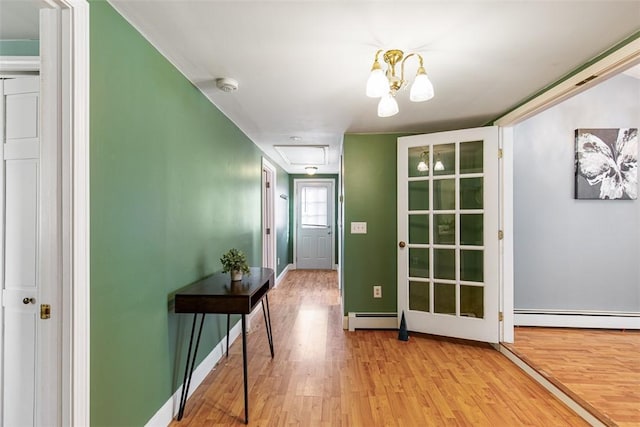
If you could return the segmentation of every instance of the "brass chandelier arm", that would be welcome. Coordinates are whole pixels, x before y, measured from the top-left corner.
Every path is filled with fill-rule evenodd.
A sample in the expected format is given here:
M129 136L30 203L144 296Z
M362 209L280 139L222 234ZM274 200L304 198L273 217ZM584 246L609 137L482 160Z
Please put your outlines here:
M418 74L422 74L420 73L426 74L423 64L423 58L420 54L416 53L411 53L405 57L401 64L401 87L402 85L403 87L406 82L405 77L405 62L412 56L417 56L419 60L419 67L417 73Z

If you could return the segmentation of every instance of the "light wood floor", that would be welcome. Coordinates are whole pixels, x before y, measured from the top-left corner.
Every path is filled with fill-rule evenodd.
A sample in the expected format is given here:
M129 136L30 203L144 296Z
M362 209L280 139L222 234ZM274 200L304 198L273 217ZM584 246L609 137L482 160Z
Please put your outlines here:
M342 330L342 316L335 272L315 272L291 271L269 295L274 335L275 359L270 358L262 317L257 317L248 338L249 366L250 425L255 426L516 426L582 426L587 424L499 353L488 346L449 341L412 334L408 342L397 341L397 331L362 331L350 332ZM241 340L231 347L229 361L223 359L188 401L183 420L171 426L197 426L242 425L244 421Z
M526 328L520 327L515 329L515 344L508 346L522 359L608 425L631 426L640 426L640 331L628 331L548 328Z

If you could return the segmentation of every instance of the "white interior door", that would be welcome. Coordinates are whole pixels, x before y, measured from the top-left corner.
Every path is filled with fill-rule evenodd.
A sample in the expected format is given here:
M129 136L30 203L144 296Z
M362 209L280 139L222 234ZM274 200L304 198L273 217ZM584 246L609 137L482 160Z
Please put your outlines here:
M274 168L263 159L262 178L262 209L263 259L262 266L276 270L275 253L275 232L274 209L274 197L275 177Z
M333 244L334 238L333 234L334 192L332 180L295 180L296 208L296 269L333 269Z
M499 341L499 248L498 220L499 214L498 131L496 126L398 138L398 310L405 313L407 329L424 333L495 343Z
M35 424L36 354L37 322L39 314L38 276L37 272L38 256L38 224L39 164L39 77L2 80L2 103L4 123L2 137L3 166L2 170L3 190L3 255L2 259L3 355L3 426L31 426Z

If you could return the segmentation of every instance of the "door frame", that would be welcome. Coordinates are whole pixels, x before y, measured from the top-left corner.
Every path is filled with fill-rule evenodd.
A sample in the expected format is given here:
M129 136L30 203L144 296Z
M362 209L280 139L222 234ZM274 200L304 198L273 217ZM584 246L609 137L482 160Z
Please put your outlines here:
M262 167L261 172L266 171L270 179L270 191L265 191L266 183L263 172L261 175L262 211L262 234L263 238L262 245L262 266L265 267L273 268L276 274L278 266L276 261L277 257L277 237L275 223L276 208L275 197L276 181L277 177L276 170L272 163L263 157L262 160ZM271 239L266 239L267 227L270 231ZM269 248L271 253L270 260L267 256Z
M332 190L331 195L333 207L331 211L331 222L333 231L335 234L336 223L335 213L336 207L335 205L336 201L336 180L331 178L294 178L293 213L293 269L297 269L297 235L298 226L297 228L298 220L298 186L302 183L314 182L323 183L330 183ZM336 270L335 253L335 242L336 238L334 234L332 234L331 245L331 270Z
M62 273L61 312L62 322L61 345L61 382L58 386L61 394L61 425L90 425L90 358L89 323L90 319L89 264L89 107L89 3L85 0L45 0L49 6L60 11L57 28L52 29L61 43L42 44L41 48L46 56L58 59L60 75L47 89L57 94L56 104L60 107L56 125L61 141L61 192L58 196L62 215L61 263ZM35 57L15 57L0 57L0 73L15 73L21 71L32 71L38 61Z
M513 178L514 174L513 163L514 126L527 119L541 113L549 108L594 86L640 61L640 37L632 40L626 40L601 55L589 64L570 73L562 80L550 86L548 90L537 94L528 101L494 120L492 124L499 127L499 146L503 153L500 165L500 226L504 233L504 239L500 241L501 264L499 269L500 279L500 306L503 313L503 319L501 323L500 338L501 342L513 343L515 322L514 307L514 239Z

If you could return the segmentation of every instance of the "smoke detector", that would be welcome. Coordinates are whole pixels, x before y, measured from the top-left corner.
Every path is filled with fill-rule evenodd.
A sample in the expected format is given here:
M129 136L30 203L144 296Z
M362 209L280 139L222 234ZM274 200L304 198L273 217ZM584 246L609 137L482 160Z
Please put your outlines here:
M238 82L235 80L231 78L219 78L217 79L216 80L216 85L218 89L222 91L227 93L235 91L238 89Z

